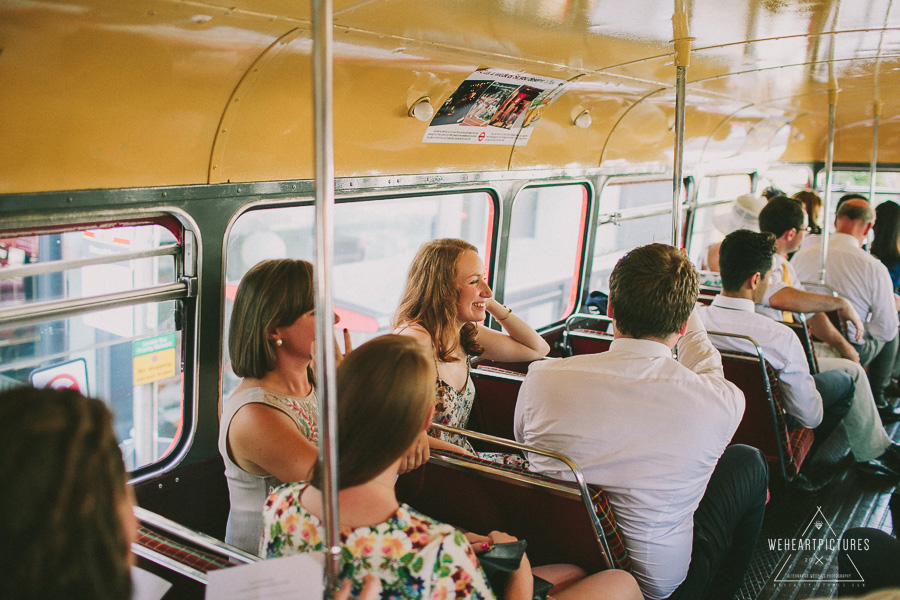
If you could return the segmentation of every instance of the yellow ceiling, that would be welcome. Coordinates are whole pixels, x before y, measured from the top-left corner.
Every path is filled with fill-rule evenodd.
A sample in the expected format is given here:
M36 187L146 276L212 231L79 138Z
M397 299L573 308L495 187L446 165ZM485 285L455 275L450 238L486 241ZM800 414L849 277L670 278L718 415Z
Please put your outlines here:
M174 0L0 0L0 127L5 143L0 146L0 193L99 187L124 187L312 177L310 3L289 0L178 1ZM555 167L671 166L674 118L672 0L335 0L335 156L338 176ZM879 159L900 164L900 99L900 10L886 0L685 0L693 51L687 73L686 166L690 169L753 168L752 160L824 160L829 89L838 87L836 161L869 162L874 100L884 101ZM478 67L502 68L572 81L570 89L544 113L527 145L514 147L421 143L427 124L405 116L410 104L425 95L436 108ZM572 118L587 108L594 122L588 130L572 127Z

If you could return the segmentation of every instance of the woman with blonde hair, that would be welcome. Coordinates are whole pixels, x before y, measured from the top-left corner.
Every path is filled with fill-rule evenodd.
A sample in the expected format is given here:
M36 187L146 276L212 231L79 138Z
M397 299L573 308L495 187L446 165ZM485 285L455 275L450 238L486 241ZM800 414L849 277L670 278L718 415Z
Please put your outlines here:
M475 388L469 373L471 355L506 362L532 361L545 357L550 349L546 341L510 309L493 299L491 290L485 279L484 264L475 247L462 239L444 238L428 242L419 249L410 267L404 292L394 319L395 333L415 339L432 354L437 370L437 388L434 423L461 428L466 428L475 395ZM470 443L463 437L440 433L426 439L431 447L475 454ZM499 332L482 326L487 314L491 314L506 332Z
M0 597L28 600L126 600L131 597L132 587L129 570L134 560L130 548L137 535L137 522L133 513L133 493L126 486L126 473L113 428L111 413L101 401L84 397L72 390L19 388L0 392L0 471L4 484L0 499Z
M361 589L364 577L372 574L381 581L383 598L462 598L491 599L495 596L479 564L470 541L483 551L491 544L516 540L498 531L486 536L466 534L432 519L397 501L393 485L403 456L432 419L435 370L430 354L417 342L405 336L382 336L363 345L344 361L337 371L338 407L338 466L341 576L350 579L354 592ZM260 553L268 558L324 550L322 519L321 467L317 464L310 484L287 484L276 489L267 501L264 513L265 527ZM582 598L633 600L640 598L636 581L623 571L605 571L582 579L572 576L573 567L550 566L535 569L535 573L553 582L554 575L564 574L567 579L552 591L557 599ZM517 570L511 574L503 598L511 600L532 600L534 579L526 554Z
M263 261L249 270L238 287L230 322L229 349L233 372L244 379L223 406L218 444L225 466L231 505L227 524L225 541L248 552L256 552L262 530L261 510L270 488L281 483L307 479L317 458L318 408L311 362L315 335L313 268L307 261L284 259ZM345 342L349 351L349 336L345 330Z

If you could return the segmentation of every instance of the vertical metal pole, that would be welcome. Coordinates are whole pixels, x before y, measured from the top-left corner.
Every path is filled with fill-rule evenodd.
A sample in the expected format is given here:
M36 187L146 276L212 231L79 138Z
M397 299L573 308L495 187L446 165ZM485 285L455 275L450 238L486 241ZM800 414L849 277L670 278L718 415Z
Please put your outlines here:
M878 135L880 116L882 108L882 101L876 99L873 103L873 137L872 156L870 168L870 179L869 200L873 207L875 204L875 194L877 167L878 141Z
M681 195L683 184L683 159L685 120L686 71L689 65L691 49L693 38L689 37L689 24L687 12L683 0L675 0L673 16L673 38L676 72L676 90L675 135L673 177L672 241L673 247L680 248L682 244L682 209Z
M826 157L826 177L823 201L823 209L827 220L831 204L833 173L834 134L836 107L838 90L834 81L832 88L828 91L829 105L829 120L828 141ZM820 260L819 283L825 285L825 267L829 235L829 230L828 223L822 228L821 253Z
M686 76L687 66L677 66L676 79L675 143L674 156L672 226L672 245L677 248L681 247L682 240L681 229L682 231L681 195L683 183L684 116L685 112Z
M322 468L323 513L326 533L325 542L325 565L326 581L325 598L330 598L337 585L340 564L337 463L337 399L335 377L335 350L333 340L333 322L334 314L331 281L333 254L334 163L332 98L333 78L332 50L333 42L332 0L314 0L312 7L315 143L316 237L316 349L315 355L319 411L319 458Z

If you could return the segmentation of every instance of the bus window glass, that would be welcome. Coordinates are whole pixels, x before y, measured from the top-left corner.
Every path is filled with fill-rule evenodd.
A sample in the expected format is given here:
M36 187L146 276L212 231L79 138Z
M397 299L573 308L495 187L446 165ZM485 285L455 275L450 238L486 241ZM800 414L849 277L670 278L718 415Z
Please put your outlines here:
M806 166L794 165L787 165L769 169L760 175L757 181L757 191L761 193L766 188L771 186L782 191L789 197L798 191L808 188L812 175L810 168Z
M829 216L826 220L829 224L833 223L834 212L837 201L845 194L855 193L860 194L868 198L870 194L870 183L871 179L869 171L833 171L831 210ZM900 204L900 172L876 171L874 206L890 200ZM824 197L825 177L825 171L821 170L817 176L817 189Z
M169 229L160 225L141 225L0 238L0 389L26 385L72 388L105 401L113 413L115 430L129 471L157 462L170 453L181 435L183 403L182 380L182 323L176 323L177 300L153 300L154 287L174 283L181 254L178 241ZM145 291L147 300L106 307L127 292ZM91 303L87 310L73 310L74 301Z
M511 218L508 261L506 274L504 303L534 328L542 327L563 319L574 310L577 297L584 224L587 209L588 189L583 185L528 187L520 192L514 201Z
M645 181L618 183L614 180L605 185L601 193L597 228L594 245L590 282L590 290L608 293L609 276L618 260L631 249L654 242L671 243L671 207L672 181ZM643 199L636 203L635 198Z
M342 321L336 327L350 329L354 347L391 330L391 318L399 303L410 263L419 247L428 240L446 237L462 238L476 246L482 257L489 256L489 234L493 220L494 197L484 191L466 193L387 199L342 201L335 206L334 264L332 277L334 306ZM261 260L287 258L314 261L315 212L313 205L308 204L259 209L246 212L234 222L227 241L226 264L226 293L224 378L223 389L226 398L238 384L227 358L227 343L231 308L238 285L246 272Z
M706 269L706 252L710 245L721 241L725 234L716 228L715 223L716 218L725 215L732 209L731 204L733 200L742 195L750 193L751 187L751 180L748 174L703 177L700 182L697 199L697 205L693 212L692 225L687 245L689 256L696 266L701 269Z

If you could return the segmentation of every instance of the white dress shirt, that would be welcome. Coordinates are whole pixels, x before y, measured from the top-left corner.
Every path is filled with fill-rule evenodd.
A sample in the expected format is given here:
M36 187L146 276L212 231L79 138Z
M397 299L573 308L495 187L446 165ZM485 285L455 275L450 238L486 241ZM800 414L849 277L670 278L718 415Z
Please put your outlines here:
M862 250L856 238L848 234L834 233L829 239L826 261L826 283L852 304L866 325L866 335L884 342L889 342L897 336L899 325L896 306L894 302L893 287L888 270L879 260ZM799 251L791 261L797 273L808 281L817 280L820 265L821 243ZM850 323L848 327L851 340L855 334L855 328Z
M749 336L760 346L764 357L776 371L785 411L805 427L814 428L821 423L823 416L823 403L809 370L808 362L801 343L795 333L787 326L755 312L755 303L749 299L728 297L719 293L710 306L700 308L701 315L710 332L718 331ZM711 335L710 338L715 346L721 349L733 350L755 354L755 350L747 340Z
M690 562L694 514L714 468L740 422L744 408L743 393L724 378L719 354L708 340L702 321L695 314L689 319L688 330L678 344L679 360L673 359L670 349L660 342L617 337L607 352L532 363L519 394L515 415L516 440L566 454L580 466L588 482L601 486L609 496L644 596L651 600L668 597L685 578ZM529 458L532 470L572 481L569 470L553 459L532 454Z

